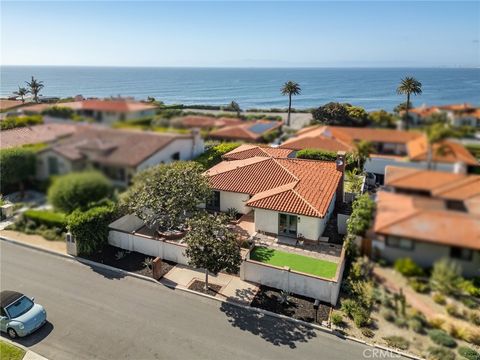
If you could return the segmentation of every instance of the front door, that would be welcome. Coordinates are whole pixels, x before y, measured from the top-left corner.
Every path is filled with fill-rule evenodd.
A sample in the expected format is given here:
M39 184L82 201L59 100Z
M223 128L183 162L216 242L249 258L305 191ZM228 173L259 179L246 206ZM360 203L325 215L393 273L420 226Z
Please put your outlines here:
M279 229L278 234L280 235L292 237L297 237L297 216L295 215L286 214L280 213L279 216Z

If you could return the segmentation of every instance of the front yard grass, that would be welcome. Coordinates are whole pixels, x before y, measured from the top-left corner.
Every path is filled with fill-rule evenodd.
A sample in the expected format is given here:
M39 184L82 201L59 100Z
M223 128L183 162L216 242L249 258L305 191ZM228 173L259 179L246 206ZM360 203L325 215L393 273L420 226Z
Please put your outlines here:
M20 360L24 358L25 352L24 350L20 348L3 341L0 341L0 360Z
M250 258L253 260L272 265L282 267L288 266L290 269L301 272L325 278L331 279L335 277L337 267L336 263L328 261L295 254L264 247L255 247L250 254Z

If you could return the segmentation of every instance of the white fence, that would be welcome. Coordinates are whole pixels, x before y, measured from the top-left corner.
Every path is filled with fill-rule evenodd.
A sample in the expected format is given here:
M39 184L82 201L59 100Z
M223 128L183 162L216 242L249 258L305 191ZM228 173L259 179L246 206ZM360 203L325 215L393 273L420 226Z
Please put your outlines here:
M172 261L183 265L187 265L187 259L184 253L186 246L172 241L155 240L150 237L140 235L136 235L110 229L108 242L109 244L126 250L139 252L154 257L158 257L162 259Z
M343 250L342 252L336 275L334 279L327 279L295 271L288 268L283 268L251 260L247 257L242 263L240 271L240 276L242 280L249 281L293 293L313 298L330 304L335 305L338 299L345 263Z

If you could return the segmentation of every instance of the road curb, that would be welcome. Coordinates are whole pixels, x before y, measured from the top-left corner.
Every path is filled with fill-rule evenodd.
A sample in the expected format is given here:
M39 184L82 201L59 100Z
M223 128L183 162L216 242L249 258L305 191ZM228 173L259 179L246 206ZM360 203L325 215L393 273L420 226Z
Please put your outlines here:
M17 245L55 255L68 259L76 260L84 264L101 268L114 272L120 273L126 276L129 276L167 287L174 290L178 290L213 300L242 308L246 310L253 311L269 316L285 320L318 330L323 332L328 333L340 338L393 353L415 360L423 360L424 358L418 357L412 354L401 352L395 349L386 347L375 343L371 344L351 336L340 334L336 331L320 325L310 323L266 310L219 298L189 289L182 286L176 286L162 282L146 276L127 271L80 257L62 253L30 244L0 236L0 240ZM15 345L16 343L11 343Z
M6 342L7 343L17 347L25 351L25 356L24 354L23 360L48 360L48 359L41 355L20 344L13 341L7 338L2 336L1 340Z

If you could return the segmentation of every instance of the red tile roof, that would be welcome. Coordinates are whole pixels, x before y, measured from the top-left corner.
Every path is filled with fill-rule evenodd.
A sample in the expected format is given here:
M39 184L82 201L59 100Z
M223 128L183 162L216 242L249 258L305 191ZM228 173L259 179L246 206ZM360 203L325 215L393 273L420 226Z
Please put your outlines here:
M452 163L461 162L470 165L478 165L478 161L476 159L462 144L449 140L445 140L433 145L432 156L433 162ZM407 143L407 151L410 159L414 161L427 161L428 157L428 142L426 136L423 135Z
M275 121L261 120L256 121L252 121L244 122L241 124L223 127L223 128L213 131L209 135L209 137L218 139L233 140L237 140L253 142L257 142L261 141L263 136L269 132L277 129L282 126L282 122ZM264 125L270 127L264 131L255 131L255 126L261 126Z
M157 107L151 104L126 100L108 100L92 99L90 100L76 101L51 104L40 104L28 105L21 108L24 112L30 112L39 113L54 106L72 108L70 109L77 110L107 111L114 112L133 112L156 109Z
M222 158L225 160L241 160L257 156L264 157L286 158L294 152L293 150L289 149L284 149L265 146L247 144L243 144L235 149L223 155Z
M45 143L50 143L64 137L69 136L84 128L80 125L52 123L50 124L44 124L27 127L24 127L7 130L2 130L0 133L0 146L2 149L32 144Z
M4 99L0 99L0 109L1 111L5 111L19 107L23 105L22 101L18 100L12 100Z
M243 121L237 118L229 118L225 117L217 118L208 116L190 115L192 116L187 116L177 119L184 127L193 128L191 127L206 128L225 127L225 126L241 124Z
M251 207L297 214L314 217L324 217L333 198L341 178L341 172L337 170L334 162L327 162L297 159L255 157L244 160L225 161L215 166L206 172L212 189L249 194L253 197L245 204Z

